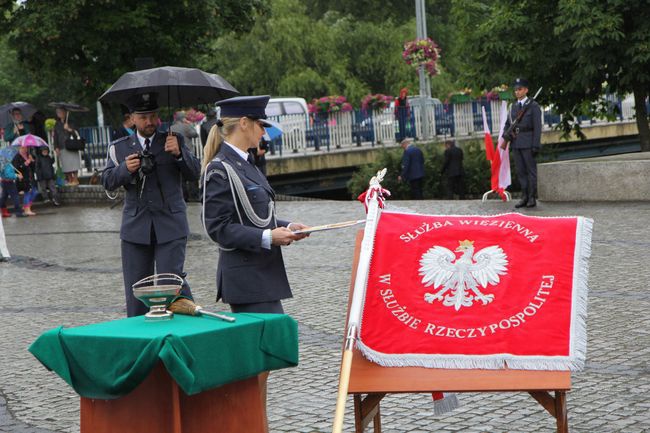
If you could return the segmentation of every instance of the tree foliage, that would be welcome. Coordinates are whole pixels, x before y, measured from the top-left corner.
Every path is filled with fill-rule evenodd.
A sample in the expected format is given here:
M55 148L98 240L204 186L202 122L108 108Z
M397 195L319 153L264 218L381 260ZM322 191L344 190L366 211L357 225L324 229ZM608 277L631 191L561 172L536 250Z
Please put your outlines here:
M13 72L17 75L24 73L36 78L40 87L54 89L66 88L65 94L61 94L58 99L74 100L93 106L96 99L123 73L134 69L134 60L139 57L153 57L156 66L171 65L194 66L196 53L205 49L207 43L226 30L243 31L252 25L254 14L263 7L261 0L211 0L199 2L184 0L141 0L137 2L126 2L118 0L68 0L64 2L51 2L28 0L20 3L5 2L9 7L1 18L0 28L8 37L7 44L15 54L17 67Z
M273 0L267 14L258 17L256 24L248 34L232 32L217 39L200 62L205 69L218 71L243 93L266 93L285 96L301 96L309 99L330 94L343 94L357 107L363 96L370 93L398 94L400 87L409 87L413 93L417 87L417 75L414 70L404 63L401 57L404 41L414 38L415 23L411 15L411 19L398 24L389 17L381 24L357 19L346 11L329 10L317 18L308 12L309 2L305 3L298 0ZM443 87L447 90L448 84L442 78Z
M571 121L581 114L603 114L611 111L602 98L606 91L622 93L634 92L637 103L637 122L642 139L642 145L650 151L650 141L645 104L650 82L650 1L631 2L620 0L525 0L514 2L510 0L453 0L452 5L452 20L456 23L457 51L466 53L463 70L457 71L461 79L488 88L499 83L510 82L516 76L526 76L530 80L533 93L539 87L545 88L539 99L544 104L553 104L563 116L563 127L568 131L572 126Z

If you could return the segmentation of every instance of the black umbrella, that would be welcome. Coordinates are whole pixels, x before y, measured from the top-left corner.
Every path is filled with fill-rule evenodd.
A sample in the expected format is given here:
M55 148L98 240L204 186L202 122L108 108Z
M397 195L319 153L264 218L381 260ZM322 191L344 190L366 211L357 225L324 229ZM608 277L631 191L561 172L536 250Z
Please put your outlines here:
M158 93L157 103L162 106L175 107L183 107L204 104L212 104L217 101L239 95L239 93L231 84L217 74L210 74L198 69L166 66L162 67L125 73L98 99L104 103L126 103L129 97L138 94L150 92Z
M0 106L0 127L5 127L14 120L11 115L11 111L15 108L19 108L23 115L24 120L29 120L33 114L38 110L34 105L24 102L12 102Z
M56 108L62 108L66 110L66 111L75 112L88 112L89 110L87 107L79 105L79 104L67 102L49 102L48 106Z

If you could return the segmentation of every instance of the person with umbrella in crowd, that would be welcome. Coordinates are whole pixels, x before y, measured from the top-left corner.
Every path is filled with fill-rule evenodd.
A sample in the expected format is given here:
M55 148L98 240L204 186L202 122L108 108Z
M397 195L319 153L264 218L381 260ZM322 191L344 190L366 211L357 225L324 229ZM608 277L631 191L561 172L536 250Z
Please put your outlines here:
M132 287L138 280L156 273L173 273L184 278L182 294L191 298L191 291L185 279L184 263L187 238L190 232L186 214L186 205L182 195L181 179L198 180L201 164L185 144L182 136L175 134L166 134L157 130L159 120L158 111L157 92L147 92L131 96L127 102L135 124L136 134L113 142L109 146L107 164L102 174L102 184L110 192L122 187L126 190L120 234L121 239L122 261L128 317L145 314L148 308L133 296Z
M15 147L11 146L0 149L0 182L2 186L2 192L0 196L0 204L1 216L4 218L10 217L11 214L6 206L8 198L12 199L14 207L14 213L17 217L21 217L25 216L20 202L20 198L15 181L23 177L22 173L18 172L13 165L13 160L17 153Z
M66 185L71 186L79 186L78 173L81 167L80 155L78 150L68 150L65 145L70 135L76 133L73 125L69 121L69 112L63 105L56 107L56 123L54 127L53 134L54 148L66 178Z
M38 193L36 186L35 175L35 159L29 147L25 146L20 146L18 152L13 161L13 165L23 176L16 180L16 185L19 192L23 194L23 213L27 216L35 216L36 214L31 208L34 199Z
M26 216L35 216L36 214L31 208L33 201L38 192L35 186L35 160L30 151L29 147L38 147L35 145L28 145L26 140L19 142L17 138L12 145L19 146L18 154L13 159L12 164L20 175L16 181L16 186L19 192L23 192L23 211ZM37 138L31 134L23 137L31 137L35 139ZM32 141L36 144L36 139Z
M11 108L11 121L5 125L4 132L4 139L9 142L11 142L17 137L30 133L30 126L28 121L24 119L22 109L17 107Z

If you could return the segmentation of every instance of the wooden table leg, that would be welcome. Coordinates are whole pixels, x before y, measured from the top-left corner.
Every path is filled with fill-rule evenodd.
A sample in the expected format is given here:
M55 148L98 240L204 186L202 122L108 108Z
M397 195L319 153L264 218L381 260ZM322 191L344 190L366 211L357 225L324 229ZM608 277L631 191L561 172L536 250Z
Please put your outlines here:
M180 397L178 384L173 380L171 380L172 404L172 433L182 433L181 407L180 406Z
M373 422L374 429L374 433L381 433L381 424L380 405L378 401L377 406L377 410L374 419L374 424Z
M373 421L374 426L373 433L381 433L381 425L379 407L380 402L386 394L384 393L372 393L363 398L362 399L361 394L353 394L354 400L355 424L355 433L363 433L366 427Z
M566 403L566 391L555 391L555 414L557 422L557 433L569 433L568 424L568 417Z

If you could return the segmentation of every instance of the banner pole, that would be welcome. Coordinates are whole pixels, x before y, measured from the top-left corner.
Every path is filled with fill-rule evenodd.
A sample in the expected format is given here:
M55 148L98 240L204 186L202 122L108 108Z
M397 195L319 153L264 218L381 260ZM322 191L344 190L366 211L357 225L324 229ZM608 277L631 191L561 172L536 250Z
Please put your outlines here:
M343 424L350 377L354 346L359 327L363 298L365 294L366 283L372 254L376 229L380 213L380 200L383 200L381 184L387 170L384 168L371 179L369 188L366 192L367 213L363 239L361 247L349 315L347 327L346 339L339 380L339 386L333 428L332 433L341 433Z

